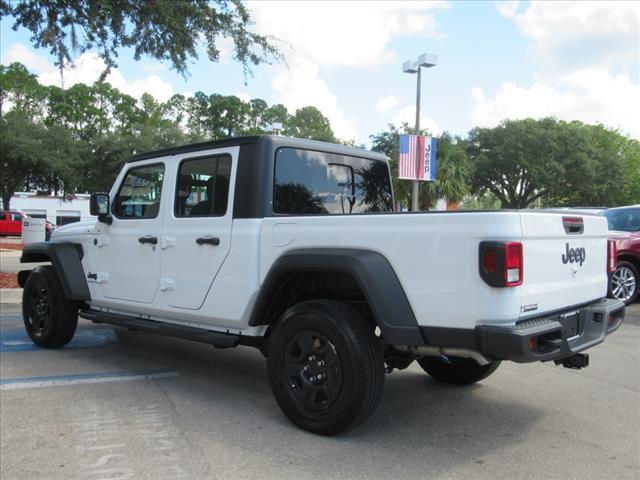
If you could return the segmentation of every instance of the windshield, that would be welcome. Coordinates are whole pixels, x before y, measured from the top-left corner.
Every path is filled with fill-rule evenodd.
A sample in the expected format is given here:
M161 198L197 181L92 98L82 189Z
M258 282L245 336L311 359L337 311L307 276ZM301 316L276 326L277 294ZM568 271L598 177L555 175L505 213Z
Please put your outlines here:
M616 209L604 211L602 214L607 218L609 230L632 232L636 232L640 231L640 208L627 208L623 209Z

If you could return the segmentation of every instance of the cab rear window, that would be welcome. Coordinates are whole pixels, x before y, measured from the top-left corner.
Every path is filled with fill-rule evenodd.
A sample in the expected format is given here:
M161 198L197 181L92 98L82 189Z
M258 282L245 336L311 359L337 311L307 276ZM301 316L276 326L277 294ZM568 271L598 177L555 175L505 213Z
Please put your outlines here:
M278 214L346 214L380 212L392 212L393 206L388 164L383 161L286 147L278 149L275 160L275 169L273 211Z

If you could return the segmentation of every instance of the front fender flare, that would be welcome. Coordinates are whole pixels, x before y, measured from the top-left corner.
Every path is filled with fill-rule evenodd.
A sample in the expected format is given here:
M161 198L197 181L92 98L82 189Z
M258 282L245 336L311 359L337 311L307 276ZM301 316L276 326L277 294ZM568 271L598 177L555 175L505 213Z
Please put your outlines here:
M275 261L265 279L254 307L249 324L253 326L262 324L262 315L277 289L279 281L287 273L298 271L332 271L346 273L354 278L363 292L386 343L390 345L426 345L410 304L402 286L392 266L382 254L370 250L338 248L313 248L292 250L285 253Z
M60 242L51 241L47 242L39 242L25 245L22 252L21 263L44 262L51 261L66 299L77 301L89 301L91 298L83 267L81 262L83 253L81 245L68 242ZM24 287L28 275L20 271L18 278L20 286Z

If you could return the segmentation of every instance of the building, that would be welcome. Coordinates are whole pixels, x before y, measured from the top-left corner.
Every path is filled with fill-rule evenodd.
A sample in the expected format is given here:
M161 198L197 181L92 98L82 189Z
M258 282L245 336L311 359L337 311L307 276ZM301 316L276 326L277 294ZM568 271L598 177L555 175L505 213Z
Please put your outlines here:
M90 214L90 194L78 194L66 196L55 196L39 195L29 192L16 192L10 202L10 209L14 211L20 211L30 216L37 218L44 218L57 226L88 219L93 218Z

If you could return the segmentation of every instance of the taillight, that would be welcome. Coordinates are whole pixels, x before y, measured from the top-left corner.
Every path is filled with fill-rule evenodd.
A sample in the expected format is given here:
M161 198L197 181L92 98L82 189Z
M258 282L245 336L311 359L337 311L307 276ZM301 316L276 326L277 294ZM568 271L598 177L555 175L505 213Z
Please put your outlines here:
M480 275L488 285L495 287L513 287L522 285L523 281L523 245L519 242L480 242Z
M607 268L607 272L614 272L617 267L617 248L615 240L608 240Z
M490 273L494 273L496 270L496 254L495 250L487 250L484 254L484 268L486 272Z
M510 287L522 285L523 273L523 250L521 242L509 242L505 244L505 259L504 278L506 287Z

